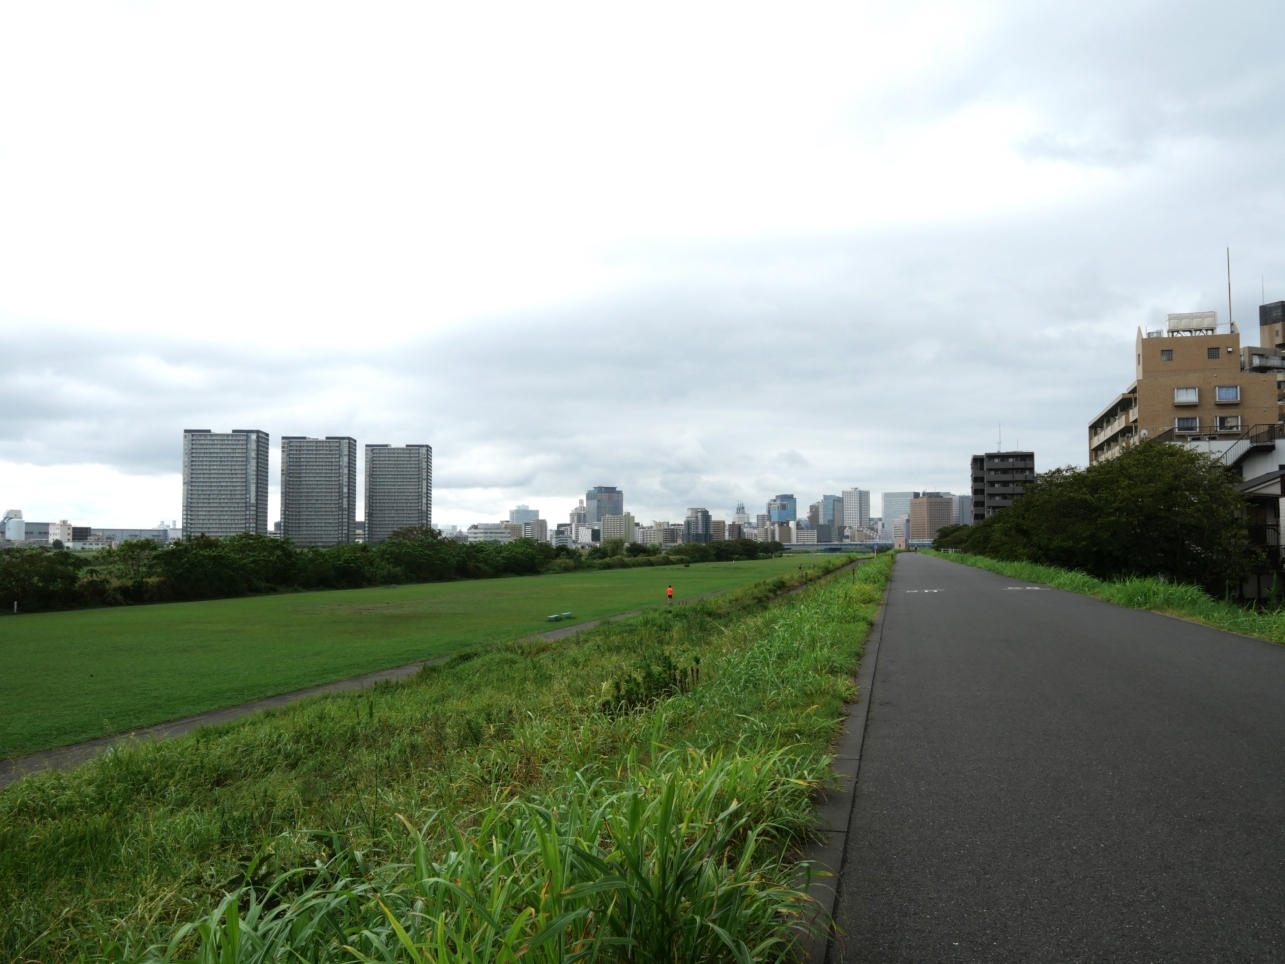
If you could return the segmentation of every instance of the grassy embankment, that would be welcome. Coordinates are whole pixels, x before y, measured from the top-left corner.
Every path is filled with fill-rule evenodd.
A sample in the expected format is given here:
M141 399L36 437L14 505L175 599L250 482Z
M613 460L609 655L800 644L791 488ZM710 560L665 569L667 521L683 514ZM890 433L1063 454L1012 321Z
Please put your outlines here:
M1151 577L1136 577L1110 581L1098 579L1083 573L1035 563L1004 561L967 553L942 553L930 550L921 550L937 557L990 571L1002 575L1098 598L1123 607L1160 612L1191 620L1214 628L1232 631L1279 643L1285 643L1285 610L1250 609L1229 601L1214 599L1198 586L1164 581Z
M887 556L795 595L771 599L805 577L797 571L710 600L602 626L565 640L512 642L428 668L413 679L366 692L327 695L163 743L133 746L70 772L42 774L0 792L0 959L50 961L161 958L211 961L568 961L581 951L587 960L672 961L775 960L805 909L786 860L812 821L811 790L822 778L854 667L893 563Z
M399 587L287 594L209 601L32 614L0 621L0 758L72 743L454 652L467 647L510 640L552 628L545 618L553 612L573 611L578 622L660 604L671 581L680 600L797 570L800 559L776 559L409 585Z

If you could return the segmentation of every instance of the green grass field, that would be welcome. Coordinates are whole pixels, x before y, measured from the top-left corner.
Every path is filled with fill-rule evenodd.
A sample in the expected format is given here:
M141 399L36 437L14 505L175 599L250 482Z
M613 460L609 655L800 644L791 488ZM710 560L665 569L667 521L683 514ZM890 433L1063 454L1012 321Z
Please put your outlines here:
M661 567L268 596L201 602L35 614L0 620L0 758L73 743L495 642L502 642L565 625L546 622L549 613L572 611L579 622L663 603L666 585L672 580L677 600L743 585L823 560L789 558Z

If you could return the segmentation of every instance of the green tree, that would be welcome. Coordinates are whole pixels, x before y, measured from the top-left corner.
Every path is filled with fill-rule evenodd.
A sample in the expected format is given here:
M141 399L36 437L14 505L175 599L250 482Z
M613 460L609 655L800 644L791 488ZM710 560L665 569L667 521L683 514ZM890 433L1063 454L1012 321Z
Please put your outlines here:
M1236 584L1258 561L1257 551L1249 544L1246 525L1249 503L1236 489L1226 467L1213 457L1178 446L1150 441L1134 447L1118 457L1083 469L1068 466L1042 474L1012 506L973 526L950 527L939 532L935 545L1006 559L1032 561L1085 571L1102 579L1133 575L1158 575L1199 584L1221 595L1229 584Z

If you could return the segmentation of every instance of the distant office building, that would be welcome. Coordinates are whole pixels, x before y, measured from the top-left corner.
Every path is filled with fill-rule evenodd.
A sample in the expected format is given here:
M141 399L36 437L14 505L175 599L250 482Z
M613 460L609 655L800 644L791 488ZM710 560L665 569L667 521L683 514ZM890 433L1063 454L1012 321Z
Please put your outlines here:
M971 460L972 494L972 523L980 522L997 511L1012 504L1013 499L1025 493L1025 486L1035 481L1034 452L1020 451L987 453L973 456Z
M489 542L508 543L514 540L513 533L509 523L477 523L469 526L467 530L467 542L472 543Z
M528 522L532 522L540 518L539 510L529 508L527 505L523 504L517 506L509 512L509 521L514 523L523 524Z
M797 519L788 523L779 525L781 529L786 530L789 534L788 540L783 538L777 541L795 544L815 544L819 541L817 529L805 525Z
M734 513L733 522L740 525L745 525L750 524L751 520L749 514L747 513L743 502L738 502L735 514Z
M703 508L689 508L684 523L684 542L705 544L711 541L712 533L711 518L709 512Z
M726 523L726 540L731 541L747 538L745 534L745 530L751 527L736 522Z
M513 541L523 538L524 525L520 523L515 523L504 521L499 523L510 535L510 539Z
M365 510L366 542L376 545L388 539L393 532L406 527L432 525L432 446L425 444L413 444L400 447L366 444L365 449Z
M193 538L200 535L218 538L244 533L267 535L267 519L269 435L261 430L236 430L226 433L187 429L183 433L182 479L183 491L183 538Z
M723 520L711 520L711 542L725 541L728 539L728 523Z
M556 526L551 542L555 547L564 546L570 547L573 541L572 523L559 523Z
M817 522L827 524L843 524L842 509L843 500L841 496L835 495L823 495L819 503L820 509ZM836 519L836 510L839 514Z
M870 517L868 528L877 534L883 531L883 519L880 517Z
M955 511L955 501L953 497L926 494L911 500L909 518L909 538L913 540L929 540L934 538L941 529L951 524Z
M365 524L364 520L356 520L354 523L354 543L365 543Z
M954 497L955 503L953 518L952 523L958 525L966 525L971 524L972 518L971 505L972 507L972 497L969 495L958 495Z
M281 509L281 535L302 547L350 544L355 541L356 479L357 442L351 437L310 438L301 436L283 436L281 440L280 487Z
M586 523L596 524L604 517L608 515L624 515L623 498L623 493L614 486L596 486L585 494Z
M545 543L549 542L548 529L548 524L546 520L538 518L522 524L522 538L526 538Z
M140 528L105 528L104 527L86 527L88 534L85 541L92 542L99 542L105 545L115 545L128 541L144 541L149 540L163 546L169 542L169 529L164 527Z
M909 515L909 507L911 499L920 496L919 492L888 492L882 494L882 518L887 525L891 525L900 517ZM846 505L845 499L845 512L847 512Z
M856 488L843 491L842 500L842 525L866 528L870 527L870 491Z
M814 526L820 524L821 520L822 507L822 503L820 501L810 504L808 508L807 521Z
M797 500L793 494L779 494L767 503L769 522L790 522L797 519Z
M569 522L572 526L587 523L587 507L584 499L580 499L577 507L572 510L570 514Z
M645 545L663 545L665 529L657 525L650 526L640 526L637 530L636 538L639 543Z
M625 513L618 515L608 515L601 518L599 526L601 539L604 543L607 539L621 539L628 543L633 542L635 535L635 521L632 514Z
M756 514L755 527L759 529L764 529L771 523L770 515L766 513Z
M573 544L577 546L593 546L600 544L600 527L587 523L576 523L572 528Z

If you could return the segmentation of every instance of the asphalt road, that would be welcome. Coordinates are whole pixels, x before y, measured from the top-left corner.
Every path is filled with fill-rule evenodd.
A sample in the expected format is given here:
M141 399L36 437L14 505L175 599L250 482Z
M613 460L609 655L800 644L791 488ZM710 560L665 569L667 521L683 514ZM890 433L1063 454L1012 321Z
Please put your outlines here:
M831 962L1248 962L1285 960L1285 647L1027 584L931 557L903 553L896 564L887 602L835 915L844 935L829 948Z

